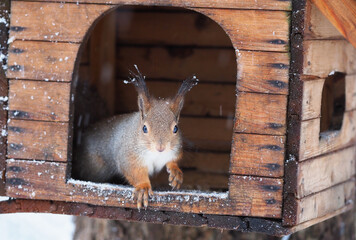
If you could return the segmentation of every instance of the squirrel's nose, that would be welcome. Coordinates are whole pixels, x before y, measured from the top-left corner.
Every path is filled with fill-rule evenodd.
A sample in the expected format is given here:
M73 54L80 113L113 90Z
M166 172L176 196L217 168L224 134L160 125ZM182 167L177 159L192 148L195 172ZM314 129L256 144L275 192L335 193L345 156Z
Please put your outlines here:
M163 152L165 150L165 146L163 144L159 144L156 146L156 150L159 152Z

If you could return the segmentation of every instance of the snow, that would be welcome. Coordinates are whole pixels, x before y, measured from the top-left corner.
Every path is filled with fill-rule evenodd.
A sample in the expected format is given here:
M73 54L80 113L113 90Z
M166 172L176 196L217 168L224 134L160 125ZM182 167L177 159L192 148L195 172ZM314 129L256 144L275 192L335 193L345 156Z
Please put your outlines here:
M23 239L30 240L41 240L45 239L58 240L68 240L72 239L75 227L72 216L51 214L27 213L17 213L15 214L0 214L0 225L1 239L12 240L19 240Z

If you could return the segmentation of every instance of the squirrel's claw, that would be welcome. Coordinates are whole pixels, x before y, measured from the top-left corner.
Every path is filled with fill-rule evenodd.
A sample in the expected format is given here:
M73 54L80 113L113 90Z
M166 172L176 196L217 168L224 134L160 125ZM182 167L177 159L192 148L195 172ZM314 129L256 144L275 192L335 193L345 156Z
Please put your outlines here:
M137 200L137 208L140 209L141 209L143 203L144 208L147 208L148 204L148 199L153 196L153 192L151 188L150 184L146 183L145 184L141 184L135 187L134 194L134 195Z
M183 181L183 175L182 171L178 168L173 168L175 169L170 169L169 174L169 185L172 186L173 189L179 189Z

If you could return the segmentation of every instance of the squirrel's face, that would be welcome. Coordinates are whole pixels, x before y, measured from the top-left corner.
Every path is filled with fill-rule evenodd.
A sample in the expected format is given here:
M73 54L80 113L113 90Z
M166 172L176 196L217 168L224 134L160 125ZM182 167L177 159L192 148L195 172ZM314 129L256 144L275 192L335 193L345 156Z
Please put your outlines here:
M173 112L171 108L171 100L153 100L155 101L151 108L147 111L144 117L141 122L140 138L141 138L148 149L153 152L155 151L159 152L172 151L178 151L181 146L181 141L180 132L178 126L178 118Z

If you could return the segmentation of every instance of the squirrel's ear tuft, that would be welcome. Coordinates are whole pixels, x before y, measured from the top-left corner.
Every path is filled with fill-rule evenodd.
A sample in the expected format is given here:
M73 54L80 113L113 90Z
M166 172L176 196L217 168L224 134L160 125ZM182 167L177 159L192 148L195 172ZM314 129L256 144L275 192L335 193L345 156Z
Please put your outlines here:
M133 83L137 92L138 92L138 103L139 109L141 113L142 119L144 118L146 114L150 107L150 98L148 90L145 82L145 78L139 70L137 66L138 65L134 65L135 68L137 72L137 74L130 70L129 72L130 72L129 78L130 82L124 82L127 83Z
M178 120L179 116L179 115L184 103L184 97L186 94L186 93L190 91L193 86L197 85L199 81L195 75L191 76L193 77L190 77L183 81L183 82L177 93L172 102L171 107L172 111L176 116Z

